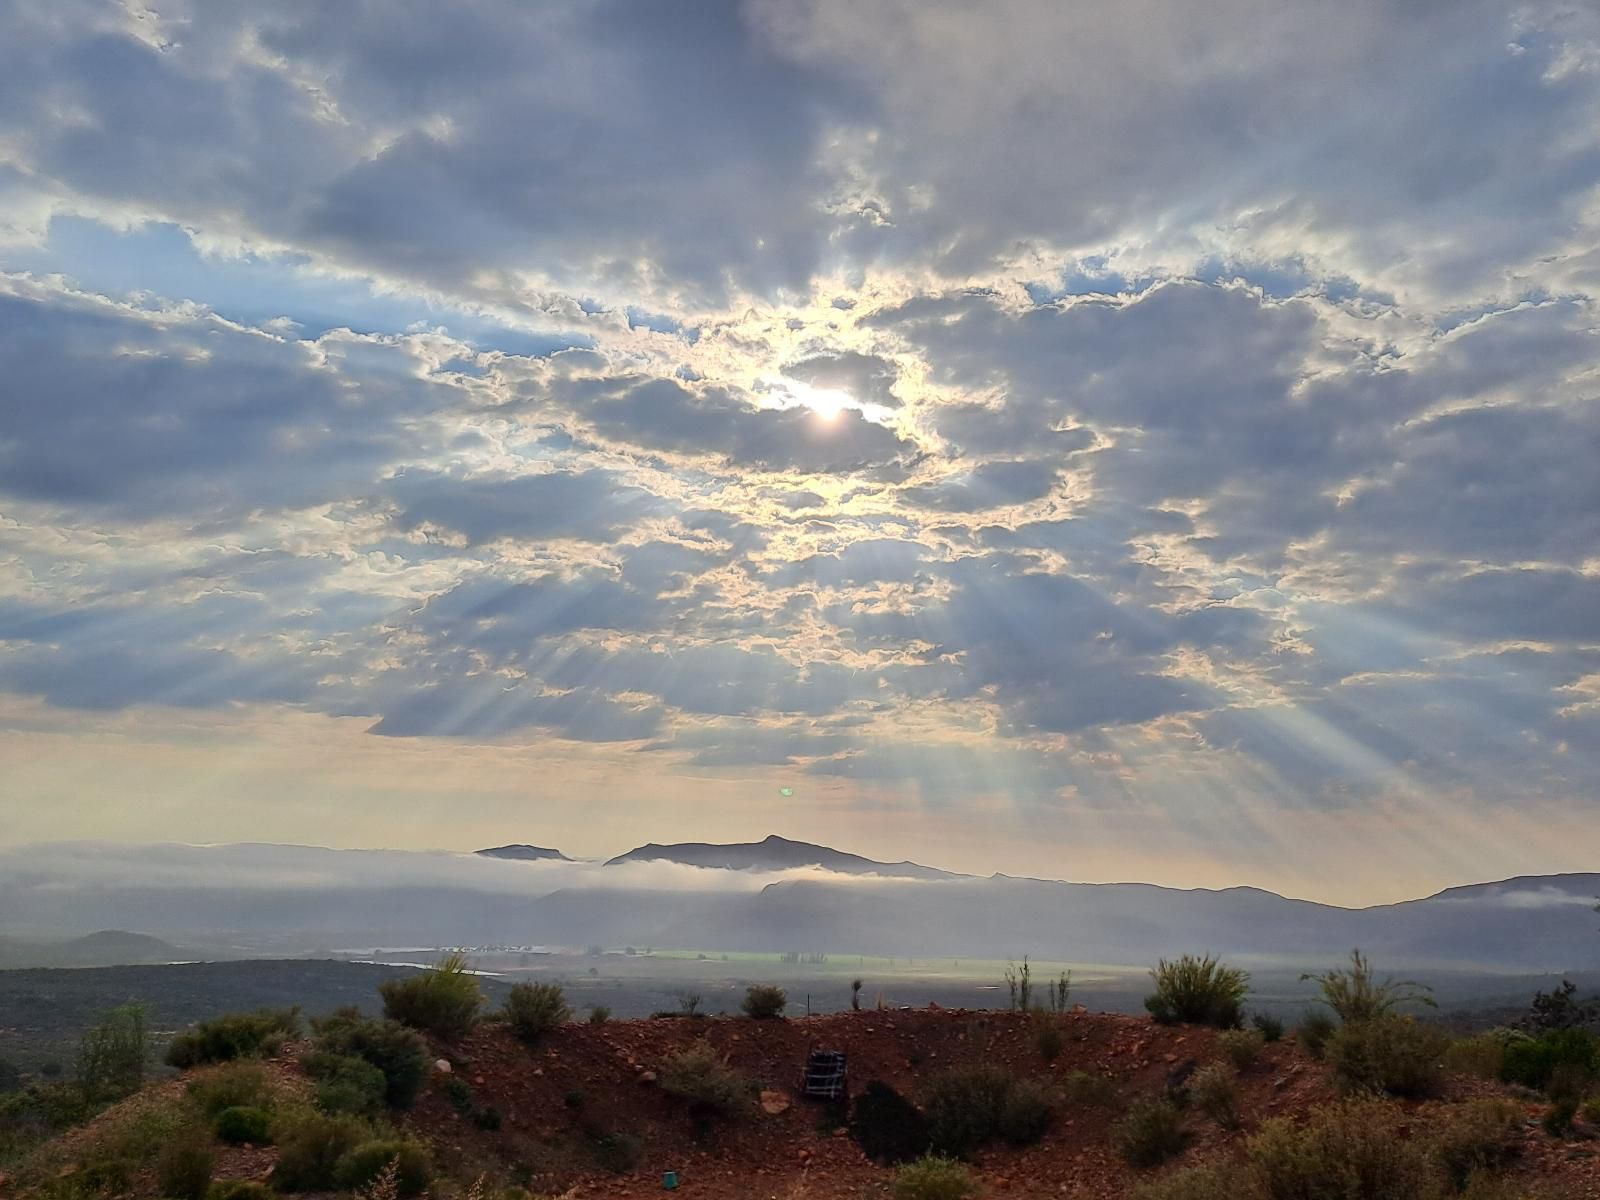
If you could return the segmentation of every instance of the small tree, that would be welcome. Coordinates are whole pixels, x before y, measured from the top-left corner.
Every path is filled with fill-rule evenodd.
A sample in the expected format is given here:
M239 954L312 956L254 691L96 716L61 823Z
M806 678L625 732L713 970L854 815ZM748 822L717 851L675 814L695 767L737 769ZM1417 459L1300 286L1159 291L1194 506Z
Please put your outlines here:
M851 1007L852 1011L860 1011L860 994L863 987L863 980L858 978L852 980L851 987Z
M1370 963L1357 948L1351 951L1349 968L1334 968L1324 974L1305 973L1299 978L1316 982L1322 994L1321 1001L1335 1011L1346 1025L1390 1015L1401 1005L1415 1003L1436 1008L1430 988L1411 980L1376 979Z
M1032 1007L1032 994L1031 971L1027 954L1019 965L1008 961L1004 975L1010 995L1010 1006L1013 1011L1030 1011Z
M1071 987L1070 970L1064 970L1055 982L1049 985L1048 991L1051 1010L1058 1014L1067 1012Z
M138 1090L144 1082L148 1050L144 1005L137 1003L129 1003L107 1012L101 1022L82 1036L77 1067L77 1081L84 1094L92 1101L117 1099Z

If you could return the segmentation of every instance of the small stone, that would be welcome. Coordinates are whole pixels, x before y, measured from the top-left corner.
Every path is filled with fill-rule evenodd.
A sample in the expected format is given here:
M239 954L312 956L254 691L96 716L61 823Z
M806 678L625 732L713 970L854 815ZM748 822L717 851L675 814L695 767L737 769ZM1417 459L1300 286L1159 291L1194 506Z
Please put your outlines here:
M453 1069L449 1061L442 1058L437 1060L434 1065L435 1072L442 1074L450 1074Z
M791 1101L787 1095L780 1091L764 1090L760 1094L760 1103L763 1110L768 1114L775 1115L783 1113L791 1107Z
M650 1070L645 1070L638 1075L637 1080L640 1084L651 1084L655 1083L657 1076L655 1072Z

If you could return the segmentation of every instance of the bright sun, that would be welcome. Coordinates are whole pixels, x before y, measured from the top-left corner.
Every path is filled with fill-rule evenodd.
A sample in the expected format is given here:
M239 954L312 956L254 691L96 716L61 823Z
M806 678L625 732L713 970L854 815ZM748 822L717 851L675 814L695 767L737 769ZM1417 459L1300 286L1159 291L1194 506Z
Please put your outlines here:
M784 388L797 404L810 409L820 420L831 423L839 418L844 409L855 406L855 401L848 393L838 389L820 388L801 382L785 379L783 383Z

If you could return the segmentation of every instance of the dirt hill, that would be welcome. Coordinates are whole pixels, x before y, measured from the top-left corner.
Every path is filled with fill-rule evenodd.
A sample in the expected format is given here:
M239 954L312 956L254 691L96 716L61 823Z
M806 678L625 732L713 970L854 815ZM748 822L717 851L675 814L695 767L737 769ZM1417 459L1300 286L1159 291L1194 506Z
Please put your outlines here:
M484 1176L497 1189L517 1187L534 1196L640 1198L662 1193L664 1171L677 1172L679 1194L711 1200L864 1200L891 1196L892 1170L871 1163L848 1133L841 1109L801 1099L796 1086L809 1049L845 1050L852 1093L877 1079L917 1098L935 1074L949 1068L985 1065L1051 1084L1063 1098L1053 1126L1035 1146L986 1148L971 1157L986 1197L1102 1199L1128 1196L1140 1185L1180 1166L1229 1159L1268 1117L1301 1117L1337 1097L1326 1070L1289 1039L1267 1045L1240 1075L1239 1128L1227 1130L1191 1109L1184 1118L1190 1141L1176 1163L1151 1170L1129 1167L1116 1152L1112 1129L1130 1100L1165 1093L1174 1078L1221 1057L1212 1029L1158 1026L1143 1018L1076 1012L1060 1016L929 1009L848 1013L803 1019L683 1018L564 1025L532 1047L517 1040L503 1023L484 1023L457 1044L433 1043L439 1062L415 1107L395 1119L402 1130L429 1143L443 1180L434 1195L460 1194L461 1182ZM1600 1199L1600 1145L1580 1122L1577 1139L1555 1139L1538 1126L1546 1107L1529 1094L1517 1098L1523 1112L1508 1170L1508 1197L1566 1200ZM697 1121L685 1101L662 1088L661 1068L677 1053L704 1040L760 1090L742 1116ZM1443 1115L1475 1097L1510 1094L1498 1084L1452 1075L1441 1098L1406 1106L1397 1137L1421 1136ZM219 1159L217 1177L271 1179L274 1150L231 1147ZM288 1090L308 1092L292 1046L268 1065ZM148 1090L122 1106L152 1106L183 1093L174 1081ZM1037 1035L1046 1023L1060 1031L1060 1053L1047 1062ZM72 1171L71 1140L93 1135L93 1126L56 1149L54 1172ZM142 1175L124 1195L154 1196L153 1184Z

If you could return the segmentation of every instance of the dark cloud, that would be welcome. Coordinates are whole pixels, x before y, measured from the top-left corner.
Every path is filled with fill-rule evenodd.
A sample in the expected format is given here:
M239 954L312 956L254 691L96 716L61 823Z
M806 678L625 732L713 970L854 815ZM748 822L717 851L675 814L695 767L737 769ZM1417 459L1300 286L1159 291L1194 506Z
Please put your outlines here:
M575 414L607 438L628 446L684 454L718 456L731 466L777 471L792 470L825 473L858 471L891 466L915 457L918 447L848 408L826 422L806 408L763 409L727 389L710 386L695 391L672 379L623 377L574 381L558 389L558 395L572 404Z
M843 391L859 402L895 408L900 402L892 390L898 378L898 368L890 361L878 356L852 352L815 354L784 365L783 374L818 388Z
M650 512L657 502L643 489L627 485L613 472L595 470L580 472L556 471L533 475L457 477L433 471L405 471L388 482L385 490L401 507L401 522L410 528L428 524L463 533L474 543L500 538L573 538L603 542Z
M0 370L6 401L0 405L0 494L131 517L178 513L199 521L222 518L253 508L303 507L360 494L392 458L429 449L425 429L409 422L454 400L451 389L395 375L338 373L319 361L311 348L232 327L203 316L146 314L36 289L0 293Z

